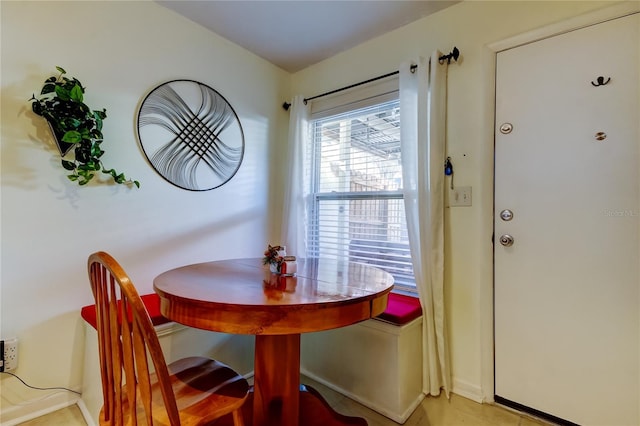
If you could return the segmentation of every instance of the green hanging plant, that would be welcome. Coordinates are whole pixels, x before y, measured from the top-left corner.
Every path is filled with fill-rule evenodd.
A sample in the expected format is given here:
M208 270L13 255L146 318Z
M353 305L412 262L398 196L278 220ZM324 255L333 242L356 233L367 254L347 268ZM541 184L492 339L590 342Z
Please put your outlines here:
M31 99L33 112L46 119L51 129L62 158L61 163L64 169L70 172L66 177L80 185L85 185L93 179L96 172L100 171L111 176L115 183L140 187L140 183L135 180L127 179L124 174L105 167L100 159L105 152L101 147L103 140L102 128L103 120L107 117L105 109L99 110L92 110L83 102L85 89L76 77L70 78L65 76L66 72L62 67L56 67L59 73L58 77L51 77L45 80L39 97L33 95ZM68 160L64 158L72 148L75 155L73 160Z

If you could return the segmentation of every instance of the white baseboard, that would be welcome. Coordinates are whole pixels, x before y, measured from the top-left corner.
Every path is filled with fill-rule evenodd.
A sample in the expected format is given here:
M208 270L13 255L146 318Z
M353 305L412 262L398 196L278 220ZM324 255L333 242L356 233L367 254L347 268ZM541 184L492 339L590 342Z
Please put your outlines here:
M382 408L377 404L351 392L350 392L311 373L305 369L301 369L301 374L347 397L375 411L397 423L403 424L420 404L426 395L421 393L409 406L404 413L400 414L391 412Z
M453 378L453 387L452 392L458 395L474 401L480 403L487 402L484 397L480 386L473 384L464 381L459 379Z
M90 411L82 399L79 399L77 403L78 406L84 419L87 424L87 426L98 426L95 422L90 412Z
M0 426L14 426L19 424L36 418L75 404L79 401L79 396L70 396L68 392L58 392L48 396L34 400L24 402L19 405L15 405L3 410L0 416Z

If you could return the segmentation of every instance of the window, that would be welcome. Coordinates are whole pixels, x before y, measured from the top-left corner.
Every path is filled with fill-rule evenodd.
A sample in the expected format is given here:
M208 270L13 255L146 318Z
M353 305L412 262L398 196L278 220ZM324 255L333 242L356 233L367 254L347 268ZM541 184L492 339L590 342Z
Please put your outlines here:
M397 290L415 292L415 283L409 248L402 190L399 101L395 99L347 111L342 108L340 113L312 119L309 156L311 206L309 221L308 244L309 256L340 258L373 265L382 268L394 276Z

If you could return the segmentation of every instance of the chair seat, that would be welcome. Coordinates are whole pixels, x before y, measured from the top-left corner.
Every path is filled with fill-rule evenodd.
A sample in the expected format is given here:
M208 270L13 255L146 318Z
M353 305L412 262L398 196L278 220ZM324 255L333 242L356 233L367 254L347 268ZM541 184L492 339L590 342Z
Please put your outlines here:
M215 420L240 408L246 399L249 386L247 381L228 366L215 360L203 357L187 357L174 362L168 365L171 384L176 397L180 418L181 426L204 425ZM157 389L158 385L155 375L152 375L152 384L154 398L152 402L154 415L153 422L154 426L170 426L169 419L164 415L162 395ZM137 411L137 424L146 424L143 420L145 416L143 407L139 404ZM100 425L109 425L113 423L105 421L103 411L100 412ZM124 418L123 425L134 425L130 418ZM125 401L123 412L128 413L128 408Z
M183 426L194 424L199 424L215 419L240 408L247 397L249 385L245 378L241 376L228 366L218 361L202 357L189 357L177 361L168 365L172 386L177 400Z

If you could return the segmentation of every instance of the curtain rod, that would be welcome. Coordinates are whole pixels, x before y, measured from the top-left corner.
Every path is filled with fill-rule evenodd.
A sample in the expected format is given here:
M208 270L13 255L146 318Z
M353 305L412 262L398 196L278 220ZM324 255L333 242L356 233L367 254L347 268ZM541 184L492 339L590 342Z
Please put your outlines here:
M382 79L395 75L399 74L399 70L392 72L379 76L360 82L356 83L337 89L304 99L305 105L308 101L326 96L366 84ZM459 50L454 46L453 50L449 54L440 56L438 61L442 64L446 60L449 65L452 60L457 61L460 54ZM286 110L290 109L291 104L285 101L282 106ZM411 65L410 70L413 74L418 65L413 64L415 65Z

